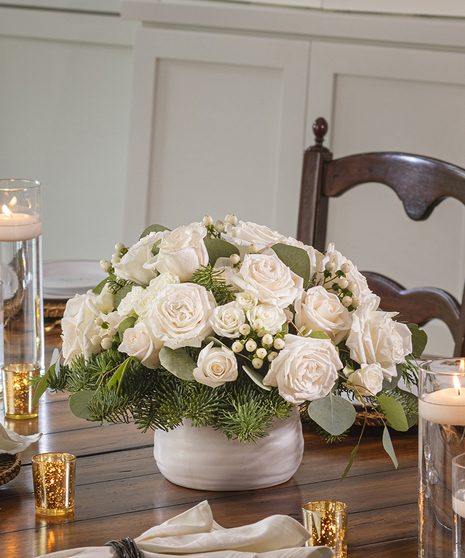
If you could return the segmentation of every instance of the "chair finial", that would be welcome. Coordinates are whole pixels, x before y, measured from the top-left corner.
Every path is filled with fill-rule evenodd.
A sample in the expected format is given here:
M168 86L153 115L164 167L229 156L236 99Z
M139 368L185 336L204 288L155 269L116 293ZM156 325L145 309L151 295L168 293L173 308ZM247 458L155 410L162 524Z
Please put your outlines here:
M318 151L322 150L326 151L327 150L323 145L324 137L327 133L328 127L327 121L321 116L314 121L313 126L313 130L315 137L315 145L310 149Z

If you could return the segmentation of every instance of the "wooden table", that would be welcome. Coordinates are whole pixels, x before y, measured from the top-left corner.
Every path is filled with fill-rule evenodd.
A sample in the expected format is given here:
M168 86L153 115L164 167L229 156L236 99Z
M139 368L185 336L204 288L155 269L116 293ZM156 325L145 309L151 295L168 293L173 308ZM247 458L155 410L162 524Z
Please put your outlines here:
M159 473L153 458L153 433L142 434L131 424L101 426L75 418L68 408L67 396L46 394L40 404L39 418L29 421L5 421L6 427L24 434L42 432L42 439L22 454L22 468L18 477L0 488L0 557L5 558L26 558L73 547L100 545L115 538L133 537L206 499L211 505L215 519L224 527L233 527L254 522L273 514L287 514L301 521L301 503L322 499L341 500L349 504L349 558L382 557L415 557L417 553L418 482L417 477L417 430L401 434L391 433L399 462L399 470L395 469L382 447L380 429L371 427L367 429L352 470L343 482L339 480L357 439L358 428L343 442L335 445L327 445L305 424L305 451L302 465L290 481L274 488L239 492L206 492L182 488L170 483ZM31 455L49 451L71 452L77 456L76 508L73 516L62 518L46 519L35 515L31 470ZM47 349L60 345L57 332L47 336ZM0 406L0 419L3 423L3 411Z

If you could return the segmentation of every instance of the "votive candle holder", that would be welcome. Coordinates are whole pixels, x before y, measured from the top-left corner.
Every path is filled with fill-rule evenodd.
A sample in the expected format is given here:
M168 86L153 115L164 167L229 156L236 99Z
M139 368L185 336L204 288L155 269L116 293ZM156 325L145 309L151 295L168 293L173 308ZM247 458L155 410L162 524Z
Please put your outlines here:
M39 403L32 404L35 391L35 385L31 384L31 380L40 376L41 370L40 365L26 364L12 364L3 367L3 392L5 417L11 419L30 419L38 416Z
M75 483L76 457L68 453L46 453L35 455L32 459L32 468L34 491L36 513L40 515L53 516L60 516L72 513L74 512L75 499Z
M347 552L348 505L342 502L336 501L327 500L323 501L308 502L302 506L302 510L304 527L309 531L310 537L306 543L306 546L325 546L330 547L334 550L336 558L346 558Z

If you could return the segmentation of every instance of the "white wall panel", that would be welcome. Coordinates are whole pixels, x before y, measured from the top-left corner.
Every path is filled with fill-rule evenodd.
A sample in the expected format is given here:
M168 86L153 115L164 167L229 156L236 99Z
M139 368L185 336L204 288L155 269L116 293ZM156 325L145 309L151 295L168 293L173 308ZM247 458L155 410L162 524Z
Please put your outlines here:
M328 45L320 43L313 45L309 103L311 118L321 115L328 118L331 132L328 144L336 157L367 151L402 151L431 156L465 167L465 113L456 109L465 103L465 56L461 54L421 52L416 50L347 45ZM446 288L460 300L462 293L465 271L465 251L465 208L455 200L447 200L438 207L427 221L418 223L408 219L394 191L378 185L364 185L337 199L331 200L328 239L335 241L339 249L359 265L360 269L380 271L408 287L421 286L437 286ZM432 324L430 352L448 354L452 342L446 329Z

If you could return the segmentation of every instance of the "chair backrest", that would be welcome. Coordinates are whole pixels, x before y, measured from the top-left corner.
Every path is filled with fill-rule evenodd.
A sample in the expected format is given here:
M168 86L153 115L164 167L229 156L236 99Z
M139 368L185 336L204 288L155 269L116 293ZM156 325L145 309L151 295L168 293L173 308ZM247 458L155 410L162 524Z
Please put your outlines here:
M327 122L321 117L314 122L315 145L306 150L304 156L297 238L321 251L326 249L326 233L329 198L339 196L356 185L367 183L382 183L393 189L403 203L407 215L414 220L425 220L443 199L453 197L465 204L465 170L440 160L411 154L394 152L363 153L333 160L331 152L322 145L328 127ZM381 297L381 308L386 311L397 311L401 313L400 319L423 326L433 319L439 319L446 323L452 333L455 344L454 356L465 356L465 289L461 304L452 295L441 289L431 287L406 289L396 282L380 274L369 272L363 272L367 277L370 288Z

